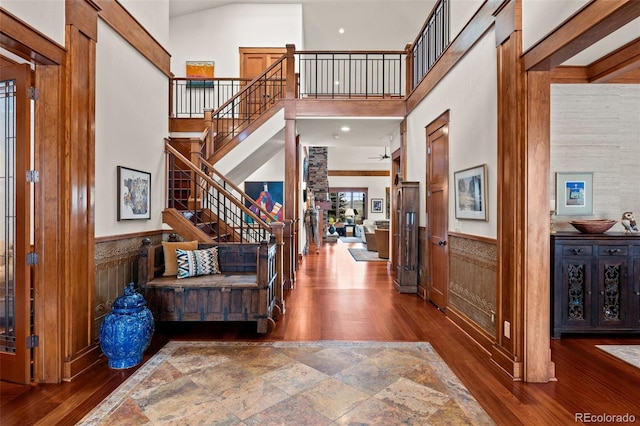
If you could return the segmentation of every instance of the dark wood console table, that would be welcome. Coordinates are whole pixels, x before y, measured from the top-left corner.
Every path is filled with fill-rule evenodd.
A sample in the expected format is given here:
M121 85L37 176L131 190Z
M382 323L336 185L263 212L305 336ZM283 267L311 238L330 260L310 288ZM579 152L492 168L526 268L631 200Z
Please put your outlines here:
M551 235L552 336L557 339L564 333L623 332L640 332L640 233L632 233L583 234L575 232L560 232Z

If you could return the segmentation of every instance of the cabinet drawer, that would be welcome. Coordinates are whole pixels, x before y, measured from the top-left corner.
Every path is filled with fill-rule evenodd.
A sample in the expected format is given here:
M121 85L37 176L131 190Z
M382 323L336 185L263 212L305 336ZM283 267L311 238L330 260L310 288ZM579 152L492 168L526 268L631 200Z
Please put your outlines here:
M590 245L566 245L562 247L562 256L591 256L593 252L593 247Z
M602 256L609 256L613 255L618 256L628 256L628 246L621 246L614 245L610 246L598 246L598 254Z

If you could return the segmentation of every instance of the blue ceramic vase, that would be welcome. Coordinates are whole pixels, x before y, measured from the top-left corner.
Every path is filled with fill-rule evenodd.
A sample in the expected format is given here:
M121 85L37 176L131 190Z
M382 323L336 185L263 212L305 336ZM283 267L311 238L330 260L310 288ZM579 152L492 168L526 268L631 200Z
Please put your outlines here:
M108 359L108 364L111 368L122 369L133 367L141 362L145 351L149 345L154 331L154 319L152 313L146 306L146 301L142 295L136 291L133 282L125 286L124 293L115 300L112 312L106 315L101 325L100 334L100 347Z

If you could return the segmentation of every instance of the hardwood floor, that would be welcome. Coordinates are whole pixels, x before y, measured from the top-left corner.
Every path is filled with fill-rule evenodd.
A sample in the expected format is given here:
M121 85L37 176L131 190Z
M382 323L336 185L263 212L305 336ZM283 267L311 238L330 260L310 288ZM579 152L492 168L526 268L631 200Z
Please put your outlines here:
M313 253L305 257L297 274L296 288L286 293L286 314L280 318L274 331L268 336L256 335L253 324L205 323L158 324L151 346L145 356L145 361L169 340L329 340L427 341L431 344L498 425L554 425L575 424L575 413L620 415L631 414L640 422L640 405L637 400L640 389L640 370L614 358L595 348L594 344L640 344L640 336L600 336L564 338L552 341L552 358L556 365L557 381L545 384L528 384L512 381L490 359L487 353L431 304L414 295L399 294L393 289L392 278L385 262L354 262L346 248L358 245L337 243L323 245L320 255ZM104 361L70 383L21 386L0 382L0 425L73 425L135 371L137 367L122 371L109 369Z

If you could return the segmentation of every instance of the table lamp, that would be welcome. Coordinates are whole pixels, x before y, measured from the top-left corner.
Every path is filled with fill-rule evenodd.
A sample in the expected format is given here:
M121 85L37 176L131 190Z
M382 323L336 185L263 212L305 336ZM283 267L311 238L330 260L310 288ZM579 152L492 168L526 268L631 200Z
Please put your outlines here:
M345 217L347 218L347 222L350 224L354 223L353 222L353 219L356 213L355 213L354 209L350 208L347 208L345 212Z

